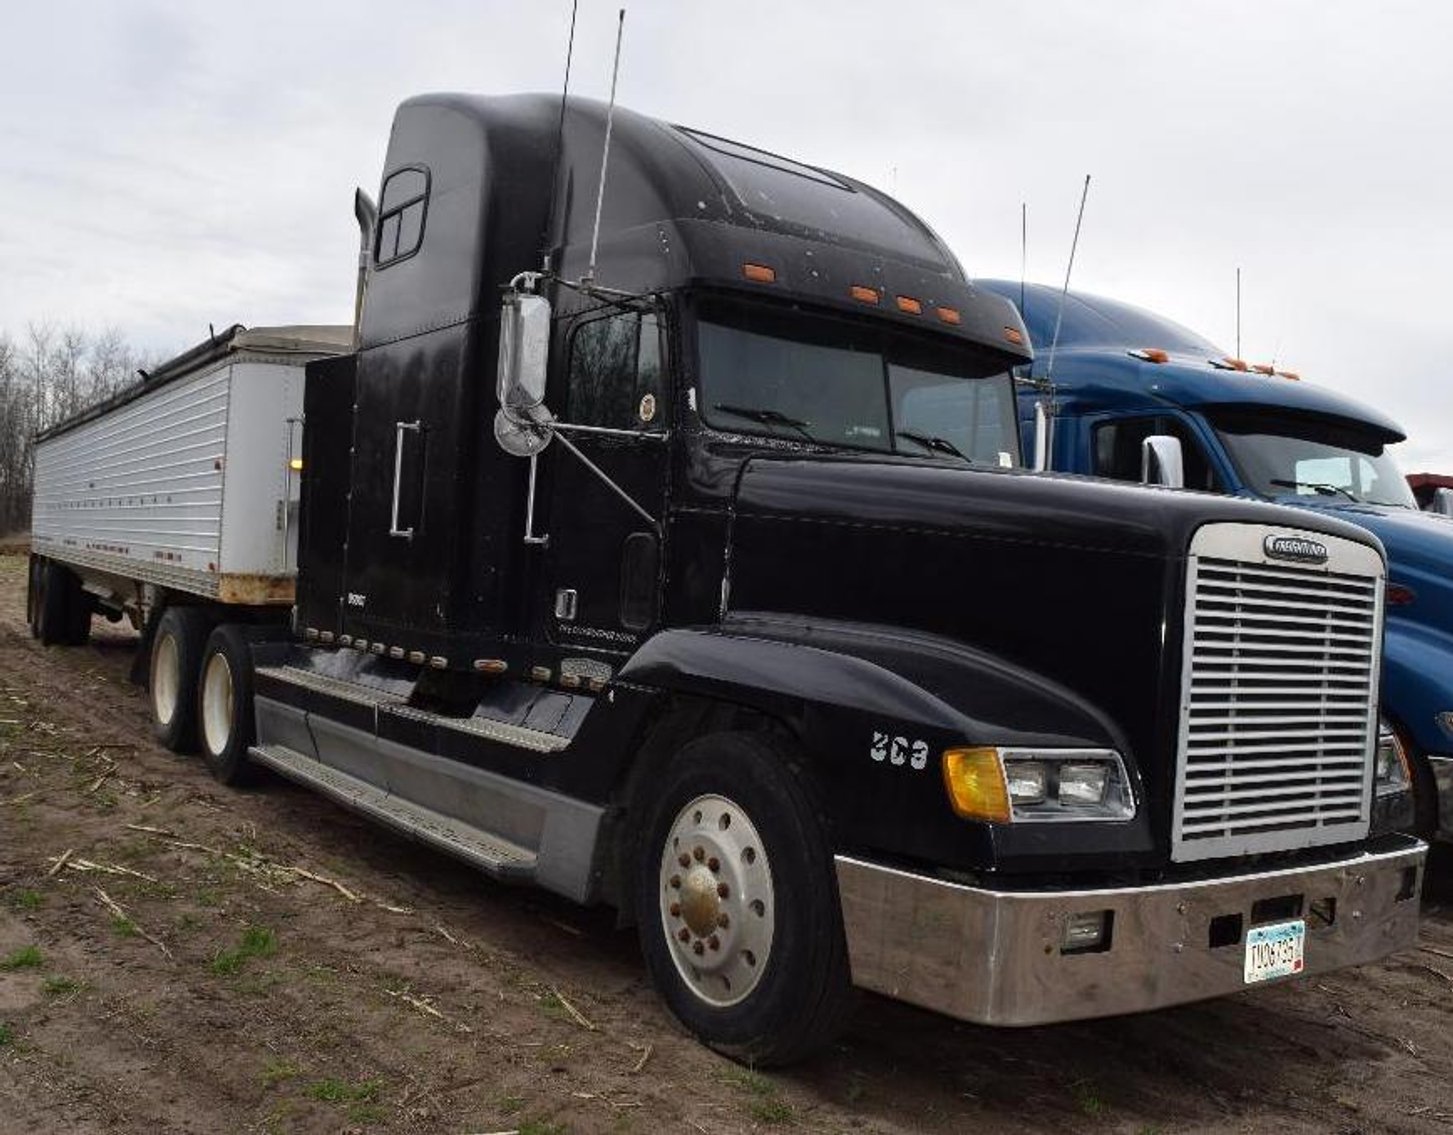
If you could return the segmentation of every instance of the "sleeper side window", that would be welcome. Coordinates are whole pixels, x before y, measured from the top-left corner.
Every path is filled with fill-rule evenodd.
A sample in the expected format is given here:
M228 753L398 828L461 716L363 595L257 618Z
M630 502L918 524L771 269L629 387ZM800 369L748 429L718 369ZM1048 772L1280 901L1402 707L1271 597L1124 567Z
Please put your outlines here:
M1151 435L1169 435L1179 439L1182 447L1186 488L1217 492L1224 490L1200 440L1185 423L1172 416L1160 415L1113 420L1100 425L1094 429L1094 473L1098 476L1136 482L1141 478L1142 442Z
M382 188L379 216L376 225L374 252L376 267L383 268L417 253L422 241L429 197L430 177L428 170L420 165L397 169L387 177Z
M661 403L662 346L657 318L653 313L615 312L577 324L572 334L569 358L569 382L565 420L582 424L641 431L665 428L665 408Z

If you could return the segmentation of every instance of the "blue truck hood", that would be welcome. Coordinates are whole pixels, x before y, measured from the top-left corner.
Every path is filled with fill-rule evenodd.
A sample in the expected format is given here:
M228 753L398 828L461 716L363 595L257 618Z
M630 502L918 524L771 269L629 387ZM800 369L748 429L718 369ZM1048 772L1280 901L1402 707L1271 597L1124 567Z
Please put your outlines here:
M1372 531L1382 542L1387 553L1390 580L1412 589L1417 597L1414 606L1419 616L1417 621L1433 624L1453 634L1453 518L1401 508L1318 498L1314 501L1300 498L1294 502L1306 508L1333 514ZM1282 503L1293 503L1287 498L1281 498Z

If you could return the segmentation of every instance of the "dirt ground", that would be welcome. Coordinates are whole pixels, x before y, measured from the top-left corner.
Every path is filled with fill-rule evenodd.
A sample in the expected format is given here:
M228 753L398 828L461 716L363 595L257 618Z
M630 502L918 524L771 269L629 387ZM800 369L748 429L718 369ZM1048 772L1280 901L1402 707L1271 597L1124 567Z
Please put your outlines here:
M648 986L633 932L617 930L608 912L583 910L535 892L508 889L277 779L246 793L219 788L196 760L178 758L152 743L143 694L125 680L136 639L101 622L91 647L43 650L25 634L23 602L24 557L0 554L0 1132L517 1132L522 1135L598 1132L1034 1132L1453 1131L1453 867L1440 863L1419 947L1385 963L1299 985L1264 988L1205 1004L1124 1019L1019 1031L983 1030L865 995L849 1032L828 1054L790 1072L751 1073L705 1050L676 1028Z

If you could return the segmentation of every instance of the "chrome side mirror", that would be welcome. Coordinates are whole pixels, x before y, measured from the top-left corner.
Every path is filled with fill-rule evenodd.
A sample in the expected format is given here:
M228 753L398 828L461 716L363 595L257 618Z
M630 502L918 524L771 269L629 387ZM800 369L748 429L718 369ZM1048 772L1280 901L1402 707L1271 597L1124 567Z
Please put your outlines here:
M1177 488L1184 488L1184 465L1182 445L1178 438L1168 435L1151 435L1142 441L1142 462L1141 483Z
M544 450L553 436L547 426L551 416L544 406L552 313L549 301L544 297L512 286L503 299L501 308L497 384L497 394L500 405L494 424L495 438L502 448L513 456L532 457Z

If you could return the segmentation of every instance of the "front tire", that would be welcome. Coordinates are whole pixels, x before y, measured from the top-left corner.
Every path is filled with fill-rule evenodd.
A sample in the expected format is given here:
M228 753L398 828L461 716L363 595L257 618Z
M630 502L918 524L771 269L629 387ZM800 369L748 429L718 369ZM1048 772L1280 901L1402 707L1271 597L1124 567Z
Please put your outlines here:
M223 624L212 631L203 653L197 693L197 717L202 756L215 779L226 785L240 786L256 782L258 769L249 758L248 751L254 740L252 657L248 638L242 627Z
M201 609L187 606L172 606L164 610L157 625L151 648L148 687L150 692L154 735L166 747L176 753L190 753L196 750L196 695L203 648L211 627L211 621Z
M738 1060L764 1066L797 1060L826 1045L838 1032L853 1004L833 859L816 792L790 746L762 734L724 733L702 738L686 746L669 768L653 803L637 860L636 895L642 948L655 985L676 1017L708 1045Z

